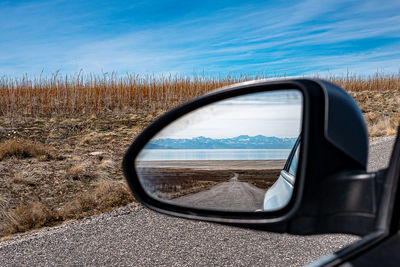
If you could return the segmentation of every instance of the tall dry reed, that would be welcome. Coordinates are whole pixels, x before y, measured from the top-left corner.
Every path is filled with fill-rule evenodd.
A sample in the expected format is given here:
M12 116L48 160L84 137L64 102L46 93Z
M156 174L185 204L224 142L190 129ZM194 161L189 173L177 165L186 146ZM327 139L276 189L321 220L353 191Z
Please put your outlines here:
M124 110L139 110L150 112L160 109L166 110L186 101L220 87L248 80L266 78L266 75L232 75L212 77L202 76L162 75L164 76L149 75L127 74L120 76L115 73L99 75L78 73L74 75L62 75L57 72L51 76L30 78L26 75L19 78L13 78L6 76L0 77L0 115L16 115L37 116L97 114L113 111ZM335 76L324 77L350 91L400 91L400 73L396 75L387 75L378 73L367 77L348 75L339 77Z

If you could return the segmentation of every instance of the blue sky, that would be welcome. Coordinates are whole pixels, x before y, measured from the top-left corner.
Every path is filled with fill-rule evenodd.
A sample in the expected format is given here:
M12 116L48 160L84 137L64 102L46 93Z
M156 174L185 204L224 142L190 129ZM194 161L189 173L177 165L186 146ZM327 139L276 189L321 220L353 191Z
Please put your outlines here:
M367 75L379 71L398 73L400 69L400 1L327 1L319 0L297 1L89 1L64 1L60 0L38 1L15 1L0 1L0 75L19 76L25 73L38 76L42 72L49 74L58 70L65 74L72 74L80 71L98 73L115 71L119 73L134 72L139 74L152 73L175 73L188 74L205 72L209 74L223 73L258 73L295 75L332 74L343 74L348 72Z

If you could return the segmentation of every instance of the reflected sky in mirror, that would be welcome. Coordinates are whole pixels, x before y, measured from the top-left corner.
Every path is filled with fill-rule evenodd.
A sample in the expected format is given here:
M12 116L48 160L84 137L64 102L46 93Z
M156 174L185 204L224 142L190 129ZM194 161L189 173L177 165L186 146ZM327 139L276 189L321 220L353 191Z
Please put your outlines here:
M199 109L182 117L159 133L155 138L190 138L202 136L213 138L226 138L244 135L254 136L259 135L281 137L297 137L300 131L302 115L302 94L297 90L284 90L286 91L266 92L257 93L233 98L218 102Z

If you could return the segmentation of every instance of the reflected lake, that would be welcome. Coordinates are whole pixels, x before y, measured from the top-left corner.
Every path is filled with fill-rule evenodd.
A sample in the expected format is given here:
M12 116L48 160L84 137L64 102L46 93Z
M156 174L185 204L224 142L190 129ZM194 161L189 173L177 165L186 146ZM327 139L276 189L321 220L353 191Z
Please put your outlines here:
M148 161L167 160L266 160L283 159L287 159L291 150L292 149L146 149L141 151L140 156L140 160Z

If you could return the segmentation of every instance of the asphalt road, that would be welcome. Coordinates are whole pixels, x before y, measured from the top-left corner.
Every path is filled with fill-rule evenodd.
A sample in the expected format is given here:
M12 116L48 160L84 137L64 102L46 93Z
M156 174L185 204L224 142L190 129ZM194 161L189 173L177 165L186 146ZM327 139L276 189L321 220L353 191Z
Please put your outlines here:
M385 168L388 166L390 158L393 145L395 140L395 136L391 136L389 137L383 137L379 138L371 143L369 151L368 166L368 171L375 171L380 169Z
M0 243L0 266L44 266L49 265L72 266L155 266L159 265L168 266L209 266L213 265L222 266L295 266L304 264L337 250L355 241L357 237L346 235L295 236L240 229L202 222L192 221L170 217L147 210L139 204L135 204L111 212L40 231ZM392 146L392 138L378 140L372 145L370 163L371 170L385 165Z
M239 182L238 180L239 174L234 173L234 176L227 182L221 183L207 190L174 199L171 201L187 206L202 208L239 211L254 211L258 209L262 209L265 192L266 191L246 182Z

